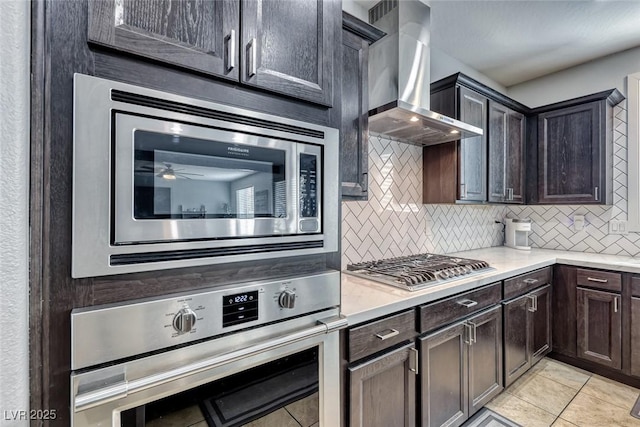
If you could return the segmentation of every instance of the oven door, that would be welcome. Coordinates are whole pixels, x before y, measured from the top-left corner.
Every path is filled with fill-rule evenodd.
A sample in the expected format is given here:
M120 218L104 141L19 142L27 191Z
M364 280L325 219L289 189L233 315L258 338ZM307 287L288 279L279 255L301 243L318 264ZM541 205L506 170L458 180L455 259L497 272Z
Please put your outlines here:
M321 169L321 148L317 146L194 125L116 113L115 118L115 171L114 196L115 224L112 238L115 245L209 239L224 239L286 236L308 233L321 233L320 178L318 173Z
M335 316L318 322L316 326L298 328L308 320L297 319L139 359L108 367L71 374L72 426L190 425L194 424L221 427L242 426L258 419L265 426L303 425L340 426L339 345L338 330L346 325L346 319ZM283 328L288 333L266 338ZM253 342L248 347L239 344Z

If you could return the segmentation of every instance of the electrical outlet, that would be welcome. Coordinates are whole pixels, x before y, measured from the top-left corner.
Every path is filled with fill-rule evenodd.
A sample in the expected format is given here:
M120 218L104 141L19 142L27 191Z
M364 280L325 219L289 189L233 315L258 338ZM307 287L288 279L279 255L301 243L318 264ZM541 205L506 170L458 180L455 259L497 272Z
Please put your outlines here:
M628 234L627 220L610 220L609 223L609 234L620 235L624 235Z
M574 224L573 225L574 231L582 231L584 228L585 224L585 220L584 215L574 215L573 220L574 220Z
M426 219L425 222L425 233L426 237L431 238L433 237L433 221L429 219Z

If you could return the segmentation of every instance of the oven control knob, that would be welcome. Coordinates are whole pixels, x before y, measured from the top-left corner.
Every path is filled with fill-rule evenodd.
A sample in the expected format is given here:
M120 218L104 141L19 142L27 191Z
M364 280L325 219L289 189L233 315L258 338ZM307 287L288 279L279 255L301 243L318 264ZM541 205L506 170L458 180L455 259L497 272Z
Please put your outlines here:
M278 300L280 307L292 309L295 305L296 296L295 292L294 292L290 290L284 290L279 296Z
M190 332L193 328L196 322L196 316L195 312L188 307L185 307L178 312L175 316L173 320L173 326L175 330L179 333L185 333Z

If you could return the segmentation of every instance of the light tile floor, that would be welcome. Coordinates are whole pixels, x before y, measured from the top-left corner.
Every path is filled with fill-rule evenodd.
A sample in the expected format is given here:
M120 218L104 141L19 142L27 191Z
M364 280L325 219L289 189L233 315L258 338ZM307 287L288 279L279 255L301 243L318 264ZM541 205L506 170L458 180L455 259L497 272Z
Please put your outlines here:
M640 393L640 390L608 379L551 359L545 358L536 365L487 405L488 408L525 427L615 427L640 426L640 420L631 416L630 412Z
M318 416L318 392L312 395L298 401L292 403L266 416L246 424L241 427L319 427ZM147 426L156 427L207 427L208 425L198 405L188 407L184 409L146 423Z

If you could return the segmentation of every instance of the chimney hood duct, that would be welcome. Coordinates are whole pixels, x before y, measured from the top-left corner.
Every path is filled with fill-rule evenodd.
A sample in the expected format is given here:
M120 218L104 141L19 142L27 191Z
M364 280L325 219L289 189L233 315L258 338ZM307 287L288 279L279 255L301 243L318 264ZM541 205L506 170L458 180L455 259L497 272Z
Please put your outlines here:
M484 134L482 129L429 110L430 106L430 8L420 0L382 0L369 10L369 22L386 32L386 36L371 46L369 54L369 104L374 107L369 111L369 131L381 134L416 145L431 145Z

